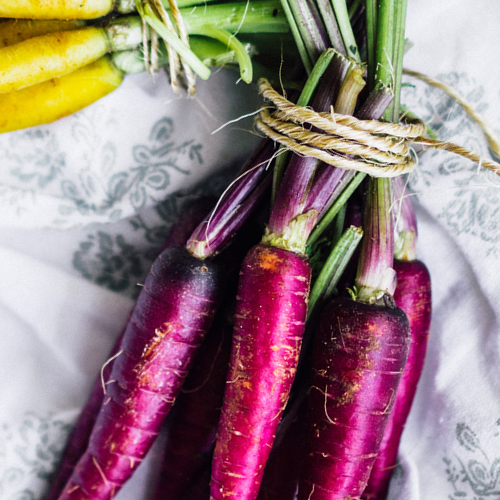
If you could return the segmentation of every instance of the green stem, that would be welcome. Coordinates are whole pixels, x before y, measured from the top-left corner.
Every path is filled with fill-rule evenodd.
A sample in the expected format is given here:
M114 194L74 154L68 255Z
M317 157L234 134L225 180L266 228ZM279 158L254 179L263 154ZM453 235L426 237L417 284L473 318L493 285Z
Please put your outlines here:
M340 239L342 235L344 229L346 213L347 213L347 204L344 204L340 209L336 217L335 218L332 230L331 239L331 245L332 247L336 245Z
M395 39L393 55L393 65L395 74L394 83L394 99L390 107L392 111L391 121L396 123L399 121L401 80L402 76L403 66L402 62L405 49L405 27L407 4L407 0L396 0L395 11Z
M336 286L359 243L362 237L363 233L362 229L351 226L345 232L333 248L311 290L309 298L308 313L308 318L311 316L316 306L326 301L331 297Z
M373 90L375 87L376 59L377 22L377 0L366 0L366 24L367 46L368 76L369 90Z
M285 13L278 0L261 0L263 1L239 2L233 2L225 4L202 6L180 10L188 34L196 32L200 27L209 26L220 29L224 29L236 34L247 33L288 33L290 29Z
M309 56L304 42L302 38L300 30L297 24L289 3L288 0L281 0L281 4L289 25L300 56L305 69L306 73L311 73L313 65Z
M360 63L361 61L360 55L350 22L349 14L347 8L345 0L331 0L337 21L348 56L349 57Z
M288 0L288 4L293 16L310 61L313 65L327 47L324 43L320 32L323 27L321 24L322 22L315 4L304 0Z
M326 71L336 53L335 49L327 49L321 54L307 80L297 101L297 106L306 106L308 105L317 86L321 78Z
M200 60L208 66L220 67L237 65L238 61L236 59L234 50L230 50L227 46L214 39L194 35L190 37L190 47ZM146 71L144 59L141 49L128 50L111 53L111 56L114 64L122 71L127 74L132 74ZM164 42L161 39L159 52L160 56L158 62L159 67L168 66L168 57ZM250 46L250 49L244 49L248 52L253 50Z
M390 178L371 178L369 184L364 223L365 237L363 243L356 279L357 299L367 303L374 303L381 299L386 293L393 295L395 288L395 273L392 268L394 255L394 242L393 217L390 208L392 203Z
M334 48L345 57L348 57L347 51L344 42L333 8L329 0L317 0L317 5L320 12L332 46Z
M395 24L395 7L394 0L379 0L379 8L378 12L376 58L375 81L389 87L394 87L395 77L393 64L394 42L395 36L394 32ZM387 121L391 121L392 117L392 111L390 108L384 113L383 118Z
M193 34L201 35L218 40L227 46L229 49L234 50L236 58L239 64L241 77L244 82L251 83L253 76L251 59L243 44L233 35L229 31L215 28L210 26L206 26L199 29L198 32L193 32Z

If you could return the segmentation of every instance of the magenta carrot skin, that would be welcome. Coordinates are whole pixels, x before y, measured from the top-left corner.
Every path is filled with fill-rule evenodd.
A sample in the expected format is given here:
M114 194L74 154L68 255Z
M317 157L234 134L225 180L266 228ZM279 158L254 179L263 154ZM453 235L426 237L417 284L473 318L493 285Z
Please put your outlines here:
M210 465L222 405L231 349L232 331L233 324L225 318L228 314L226 308L222 308L200 349L194 361L193 366L177 399L168 423L168 430L161 474L154 500L180 500L189 488L206 467Z
M230 366L214 455L212 471L211 496L212 500L253 500L257 497L265 466L283 410L286 404L295 373L302 340L309 291L310 267L306 258L289 251L259 244L252 248L246 257L241 268L238 289Z
M180 389L190 367L195 353L211 323L222 294L223 275L218 268L209 262L202 261L192 256L183 248L174 247L166 250L156 259L146 280L125 332L121 347L122 353L114 361L106 396L89 441L89 446L77 465L60 498L65 499L108 500L114 497L124 483L129 479L152 445Z
M398 308L371 305L346 298L337 298L327 304L322 313L316 333L312 362L313 370L309 409L309 432L307 452L303 467L304 472L299 484L298 500L358 500L363 492L378 451L386 424L395 399L395 394L407 358L409 342L409 323L403 311Z
M397 273L398 282L394 297L396 303L408 316L411 332L411 341L408 359L398 389L395 404L385 431L383 440L367 486L363 494L363 499L370 500L386 500L392 473L397 463L397 456L400 439L416 392L418 381L422 373L428 341L431 321L431 285L429 273L426 267L421 261L394 261L394 268Z
M96 378L89 397L78 418L68 439L49 491L43 500L57 500L73 471L76 464L87 448L90 435L104 398L103 380L107 382L111 373L113 361L106 364L102 372ZM162 251L170 247L185 245L192 232L203 219L216 202L211 197L200 197L188 205L172 226L165 240ZM108 357L109 361L120 351L124 330L116 341Z

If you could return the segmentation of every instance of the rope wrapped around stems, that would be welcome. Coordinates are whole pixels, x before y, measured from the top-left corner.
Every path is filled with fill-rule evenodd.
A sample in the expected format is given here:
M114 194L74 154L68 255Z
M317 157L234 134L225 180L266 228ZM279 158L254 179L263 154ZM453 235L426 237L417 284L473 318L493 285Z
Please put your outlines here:
M376 120L361 120L334 112L333 107L330 113L318 113L310 108L297 106L274 90L267 80L261 79L259 83L260 93L274 105L275 109L271 112L268 107L262 109L255 122L256 129L293 152L303 156L313 156L326 163L344 169L349 169L363 172L375 177L392 177L410 172L416 163L415 156L412 152L410 145L417 144L430 148L443 149L465 157L500 175L500 165L455 144L423 137L426 131L426 125L419 120L406 120L404 124L387 123ZM305 125L313 126L311 131Z

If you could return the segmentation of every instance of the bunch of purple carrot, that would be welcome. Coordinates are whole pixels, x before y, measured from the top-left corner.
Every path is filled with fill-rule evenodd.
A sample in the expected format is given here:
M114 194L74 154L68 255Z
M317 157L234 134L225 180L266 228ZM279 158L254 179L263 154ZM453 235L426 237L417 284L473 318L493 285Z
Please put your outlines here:
M266 138L208 215L196 206L174 228L145 281L133 312L75 427L46 500L111 500L136 470L164 426L167 431L164 464L154 500L357 499L386 499L391 473L396 464L398 444L423 365L430 320L430 284L428 272L416 258L416 221L401 177L377 177L329 165L314 156L289 153ZM296 105L328 114L333 106L336 113L364 120L398 121L400 80L404 39L405 2L401 0L351 1L350 12L344 1L284 3L308 77ZM336 150L329 153L343 160L354 154ZM264 230L258 223L264 213L270 213ZM368 60L367 76L361 59Z

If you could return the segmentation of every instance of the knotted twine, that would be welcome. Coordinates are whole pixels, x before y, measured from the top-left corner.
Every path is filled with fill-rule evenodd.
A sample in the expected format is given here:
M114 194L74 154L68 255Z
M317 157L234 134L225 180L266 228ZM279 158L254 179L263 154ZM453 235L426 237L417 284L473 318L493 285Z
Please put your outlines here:
M443 149L467 158L500 176L500 164L486 159L467 149L450 142L436 140L425 137L426 125L418 119L403 118L403 123L388 123L375 120L360 120L350 116L335 113L332 107L330 112L316 112L311 108L298 106L275 91L266 79L260 79L259 84L260 93L274 105L274 109L262 108L255 122L256 128L271 139L299 155L315 157L328 164L344 169L349 169L366 173L374 177L392 177L411 172L417 161L410 145L421 145L428 148ZM309 130L308 125L314 128Z

